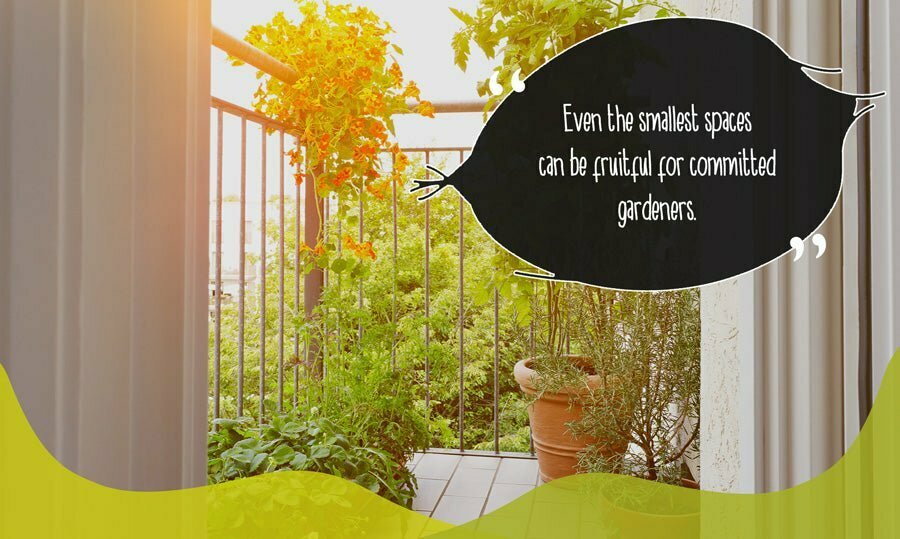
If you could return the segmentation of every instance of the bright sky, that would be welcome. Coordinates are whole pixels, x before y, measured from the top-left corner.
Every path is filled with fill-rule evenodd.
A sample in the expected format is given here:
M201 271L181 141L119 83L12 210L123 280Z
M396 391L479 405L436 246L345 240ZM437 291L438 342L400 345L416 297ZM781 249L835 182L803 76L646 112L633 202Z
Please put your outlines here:
M351 4L365 5L391 24L395 31L392 41L401 47L405 53L400 62L406 76L418 83L424 99L437 101L477 99L475 83L489 75L491 64L479 51L474 50L466 74L454 66L450 41L453 34L462 25L449 11L449 6L472 12L477 0L467 0L400 2L396 0L341 0ZM396 118L398 136L402 146L472 146L482 125L482 114L438 114L436 119L428 119L409 115ZM213 24L234 36L242 38L251 26L269 21L276 12L283 11L290 19L298 10L292 0L213 0ZM224 53L214 49L212 67L212 95L250 109L252 94L257 87L256 70L250 66L234 67L227 62Z

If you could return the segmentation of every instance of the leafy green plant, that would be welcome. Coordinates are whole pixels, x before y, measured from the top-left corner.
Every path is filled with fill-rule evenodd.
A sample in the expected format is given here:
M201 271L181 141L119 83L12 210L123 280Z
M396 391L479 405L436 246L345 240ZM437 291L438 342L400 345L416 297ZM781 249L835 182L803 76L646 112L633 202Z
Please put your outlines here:
M305 418L293 413L274 416L269 424L258 425L252 418L224 419L215 420L208 438L208 481L214 483L279 471L310 471L330 474L350 480L394 502L409 507L415 492L416 480L406 467L404 461L399 462L386 451L361 444L349 436L333 422L324 417Z
M509 82L516 71L521 70L522 79L567 48L587 38L630 21L645 9L655 9L657 18L684 14L667 1L623 0L482 0L472 14L451 7L452 13L465 25L452 38L452 46L455 53L455 62L462 70L466 70L473 42L490 60L500 55L500 65L494 69L500 83L506 88L506 92L498 96L492 95L488 86L490 76L477 85L478 96L487 96L486 112L502 99L511 89Z

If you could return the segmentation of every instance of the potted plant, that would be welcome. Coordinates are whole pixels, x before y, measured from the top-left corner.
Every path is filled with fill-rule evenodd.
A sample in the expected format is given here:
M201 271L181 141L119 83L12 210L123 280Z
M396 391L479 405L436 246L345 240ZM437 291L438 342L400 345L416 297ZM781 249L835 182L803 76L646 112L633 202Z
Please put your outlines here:
M578 454L576 467L579 472L603 472L621 476L597 476L599 510L624 537L648 537L670 534L690 536L699 530L699 485L687 470L685 459L699 452L700 335L699 290L653 293L616 292L583 287L579 290L574 327L578 329L581 349L592 362L580 366L581 373L552 361L541 375L558 387L578 387L576 404L569 408L576 412L566 423L573 440L588 441ZM584 376L586 370L594 374Z
M603 363L590 356L569 353L573 335L578 342L581 332L572 329L585 327L587 321L599 326L605 324L604 320L591 318L592 314L583 309L589 305L584 301L592 294L602 295L611 293L585 287L569 287L556 283L547 283L547 334L541 354L518 362L514 370L515 378L521 389L533 399L528 408L534 446L538 458L541 477L545 482L576 473L580 454L589 447L611 460L622 457L626 449L625 437L616 432L597 433L585 431L575 432L572 427L583 420L583 401L602 388L615 385L616 381L601 368Z
M574 434L599 438L620 438L629 442L625 458L610 458L603 446L590 445L580 454L579 467L582 471L627 474L655 481L698 488L698 484L685 472L684 459L699 452L700 327L698 290L685 290L676 292L588 294L586 311L595 313L594 319L603 321L586 330L587 345L596 361L596 367L617 383L592 386L582 395L583 413L582 419L572 425Z

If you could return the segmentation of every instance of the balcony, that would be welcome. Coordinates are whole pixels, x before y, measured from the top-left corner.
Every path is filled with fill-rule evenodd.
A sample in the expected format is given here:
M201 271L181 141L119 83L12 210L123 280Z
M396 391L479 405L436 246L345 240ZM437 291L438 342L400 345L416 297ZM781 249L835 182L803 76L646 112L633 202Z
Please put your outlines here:
M541 357L559 361L560 380L571 371L577 379L549 391L552 399L609 366L588 365L590 357L636 355L630 342L654 343L638 352L624 383L613 391L638 396L633 407L654 406L652 411L610 422L617 412L598 406L607 433L618 455L605 453L606 442L594 444L594 471L618 471L655 479L658 469L650 455L674 454L664 463L673 483L681 480L699 431L695 420L699 368L675 384L657 382L699 356L699 300L691 293L642 297L660 305L640 305L639 295L512 278L511 264L522 270L482 228L461 195L451 192L418 200L404 188L410 179L428 178L433 166L449 174L465 161L472 148L456 146L381 146L374 142L358 171L346 163L330 171L326 157L318 163L315 152L333 136L310 137L292 126L214 97L211 111L210 272L210 480L215 482L284 469L321 471L352 479L394 501L440 520L461 523L483 515L535 488L540 482L535 448L540 455L543 478L572 474L587 444L569 445L571 423L579 419L571 411L537 423L538 441L533 440L528 410L533 397L519 389L529 384L513 377L513 367L522 359ZM289 68L239 41L217 34L214 40L274 77ZM438 114L484 111L484 103L443 103L434 108ZM674 344L694 339L698 354ZM633 340L625 326L649 331ZM407 112L402 97L390 114ZM544 458L560 459L551 475ZM631 429L638 415L653 422ZM388 463L375 475L370 463ZM656 385L650 399L644 388ZM352 132L352 121L340 128Z

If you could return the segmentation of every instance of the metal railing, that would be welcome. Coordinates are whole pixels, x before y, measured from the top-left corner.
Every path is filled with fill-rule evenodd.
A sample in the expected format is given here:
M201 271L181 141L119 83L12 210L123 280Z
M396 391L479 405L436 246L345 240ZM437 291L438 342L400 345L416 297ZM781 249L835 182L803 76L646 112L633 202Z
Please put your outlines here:
M267 144L270 137L277 138L280 156L278 205L279 227L278 254L279 276L278 299L277 411L284 410L285 368L284 352L286 295L285 284L285 209L286 201L285 138L292 137L299 148L298 134L293 128L256 112L213 97L211 106L217 118L216 175L214 198L216 221L214 245L213 309L213 418L221 417L221 380L223 275L222 271L223 217L224 120L227 115L239 119L241 126L240 157L240 228L238 260L238 354L235 399L237 414L242 416L244 404L246 278L247 148L248 122L257 125L261 131L260 202L260 261L258 305L260 311L258 413L261 421L266 415L266 325L267 192ZM308 245L315 245L321 228L328 227L329 202L317 196L313 181L305 181L306 189L296 185L293 195L295 218L294 283L292 303L299 311L301 275L303 281L304 310L307 317L311 316L328 282L328 270L315 269L302 275L300 268L301 221L303 225L303 238ZM465 203L460 195L458 222L459 259L458 270L459 311L458 316L458 451L465 451L465 253ZM273 57L214 27L212 45L283 81L297 80L297 72ZM424 397L426 409L430 410L432 405L431 384L431 257L432 241L431 201L424 202ZM492 404L494 453L500 455L500 346L499 293L494 289L493 303L493 393ZM391 355L392 364L396 365L397 323L397 267L398 245L397 210L397 183L391 181L393 286L391 320L393 328ZM409 155L421 154L427 166L436 153L455 154L461 164L470 148L462 147L415 147L401 149ZM485 103L474 101L434 103L436 113L482 112ZM359 198L358 241L363 242L365 231L363 194ZM293 364L293 407L298 406L299 364ZM298 330L293 336L293 356L300 358L301 338ZM535 327L532 321L529 331L528 351L534 352ZM361 279L358 290L358 307L364 308L364 290ZM357 330L361 340L364 329L361 321Z
M257 305L260 314L259 339L258 417L262 420L271 410L266 410L266 351L267 301L266 262L271 238L266 237L271 209L277 213L278 312L277 395L275 399L277 411L284 411L287 376L293 374L293 407L298 406L299 366L295 363L290 374L286 371L285 344L292 337L294 357L300 358L302 339L297 329L289 334L284 320L289 298L295 309L300 307L301 277L303 281L304 310L310 315L327 284L327 270L318 275L301 272L301 239L317 239L320 226L327 226L330 202L316 197L312 181L305 181L307 189L302 189L293 180L293 176L304 171L295 169L289 175L285 161L286 140L297 145L297 134L288 126L236 105L213 98L212 109L216 123L215 179L211 195L216 223L212 245L211 322L213 326L212 366L213 370L212 417L223 417L221 403L223 396L234 397L237 416L244 415L247 398L245 372L248 366L245 350L245 334L247 302L247 275L248 193L259 192L259 261ZM223 234L224 178L226 171L225 127L226 119L240 123L239 173L240 195L229 203L239 204L239 234L237 240L237 370L233 395L222 395L223 301L228 295L223 282ZM465 269L466 207L461 195L458 202L458 288L459 310L457 314L458 348L458 382L459 400L457 414L459 444L456 451L465 452L466 413L465 384L466 349L465 328ZM432 337L432 207L429 199L422 206L424 224L422 240L424 244L424 397L426 408L430 410L432 403L432 367L430 354ZM493 297L493 378L492 405L494 454L500 454L500 297L495 289ZM396 182L392 182L391 198L393 222L391 226L392 240L393 282L391 314L393 328L392 361L396 365L397 319L398 196ZM297 221L295 235L293 290L286 290L285 205L292 205ZM425 164L432 164L435 154L454 155L461 164L470 148L460 147L410 147L402 150L412 157L419 153ZM248 190L248 125L259 130L259 170ZM269 178L268 154L271 139L276 142L281 160L278 169L278 195L274 205L267 189ZM364 205L360 196L358 240L363 241L365 233ZM528 332L527 350L534 351L535 328L533 321ZM363 282L359 280L358 305L364 307ZM365 329L360 322L360 337Z

